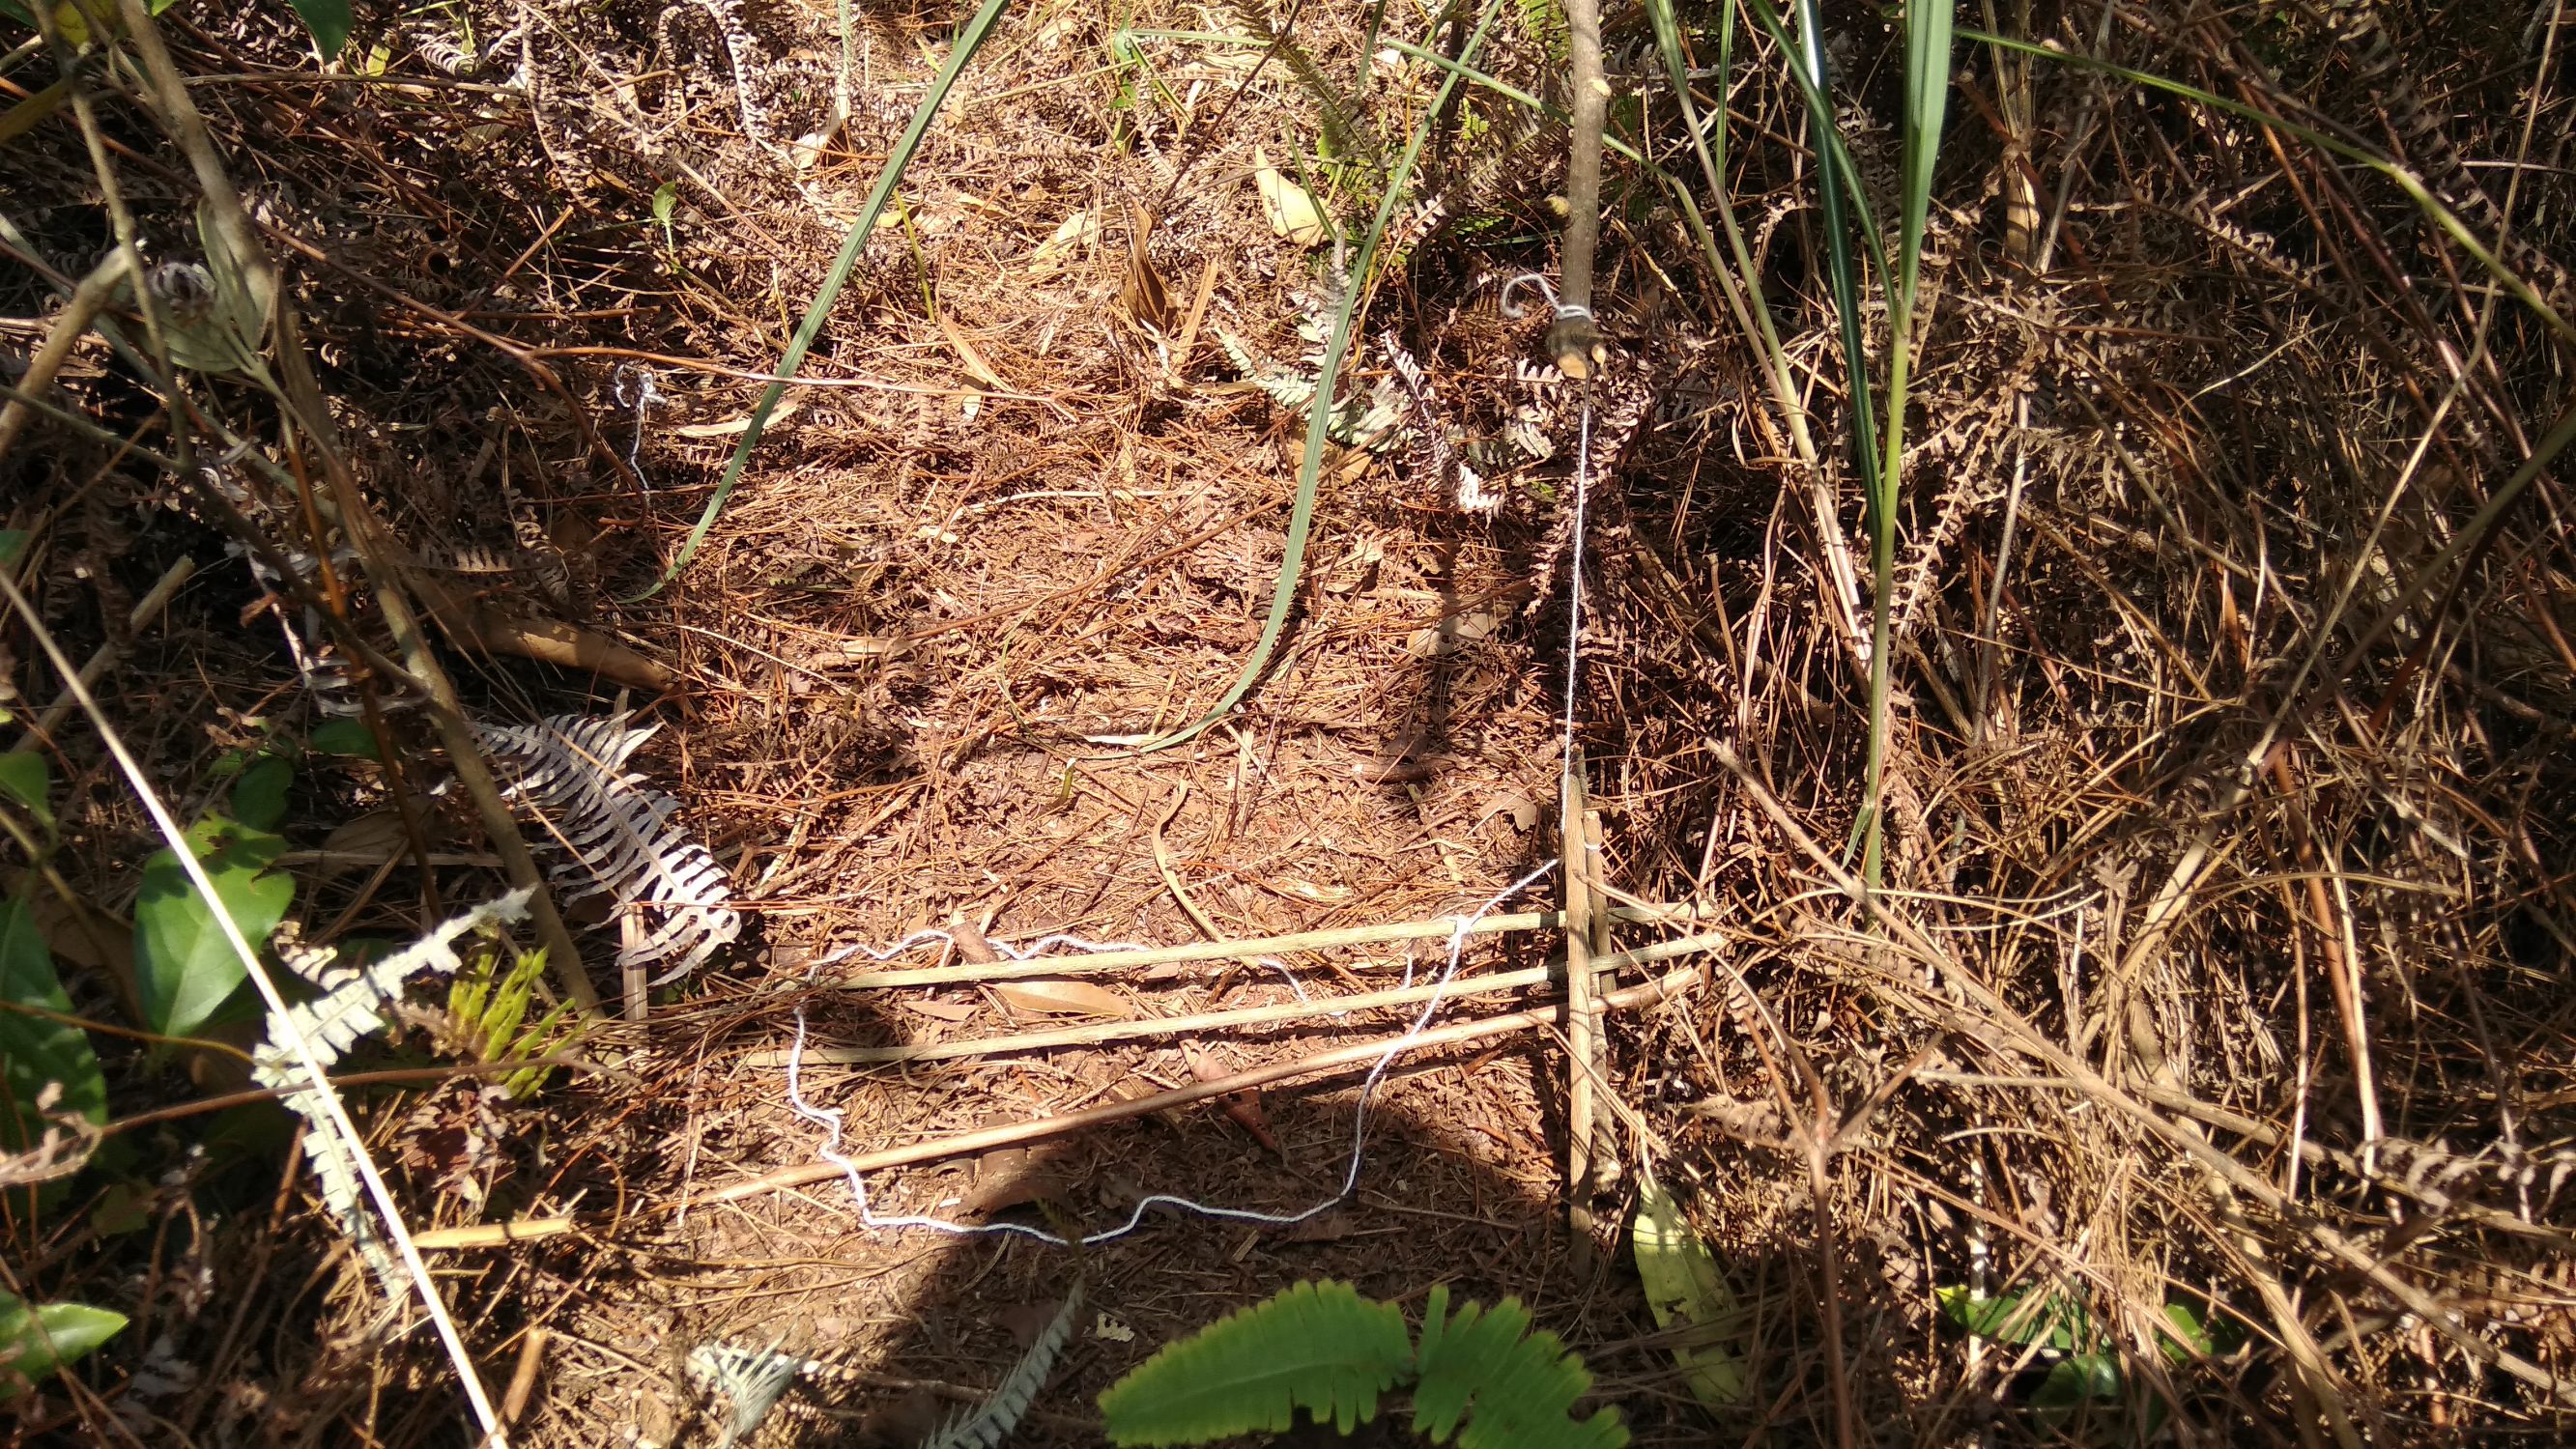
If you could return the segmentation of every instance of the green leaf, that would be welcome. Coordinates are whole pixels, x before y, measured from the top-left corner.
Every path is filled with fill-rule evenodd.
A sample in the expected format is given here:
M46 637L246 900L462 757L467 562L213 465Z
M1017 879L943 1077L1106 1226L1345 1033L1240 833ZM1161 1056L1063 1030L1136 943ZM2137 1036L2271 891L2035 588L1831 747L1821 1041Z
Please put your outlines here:
M2187 1304L2168 1303L2165 1310L2169 1334L2159 1337L2158 1344L2170 1363L2182 1364L2197 1356L2207 1356L2215 1353L2215 1345L2200 1315Z
M19 1297L0 1291L0 1401L15 1397L35 1382L52 1376L60 1367L87 1354L123 1328L128 1320L119 1313L73 1303L48 1304L32 1309Z
M49 768L44 756L33 751L14 751L0 755L0 793L15 801L49 831L54 827L54 819L49 800Z
M2191 1304L2176 1301L2167 1304L2165 1310L2167 1332L2158 1338L2158 1346L2169 1363L2179 1366L2196 1358L2217 1356L2231 1351L2244 1341L2242 1326L2225 1317L2209 1321Z
M1435 1444L1448 1443L1454 1431L1461 1449L1622 1449L1629 1437L1615 1410L1603 1409L1581 1423L1570 1418L1571 1407L1591 1386L1589 1370L1552 1332L1531 1329L1531 1318L1516 1298L1506 1298L1489 1310L1471 1301L1450 1317L1446 1284L1431 1288L1416 1363L1418 1382L1414 1397L1414 1428Z
M47 1124L35 1106L48 1087L59 1083L62 1092L52 1110L73 1113L95 1124L107 1120L105 1080L86 1032L68 1023L0 1008L0 1084L8 1094L7 1108L0 1111L0 1151L23 1151L43 1139ZM21 901L0 902L0 1006L27 1006L67 1015L73 1010L31 910Z
M2122 1380L2116 1358L2106 1354L2084 1354L2065 1358L2054 1364L2028 1401L2033 1410L2052 1415L2068 1415L2097 1402L2117 1402L2122 1396Z
M1290 1429L1301 1406L1346 1433L1375 1416L1379 1397L1398 1382L1412 1360L1402 1313L1392 1305L1362 1299L1347 1282L1303 1282L1163 1348L1100 1395L1107 1436L1117 1446L1193 1444L1216 1438Z
M677 192L675 183L666 181L658 186L652 197L651 207L654 220L667 228L671 222L675 211Z
M0 529L0 566L7 566L15 563L24 551L30 537L29 531L19 529ZM13 10L13 17L32 28L35 22L22 11L17 11L9 0L0 0L0 7Z
M313 729L307 740L307 749L327 755L361 758L381 761L381 754L376 737L363 721L349 718L325 720Z
M349 0L290 0L293 7L311 34L321 58L326 62L335 58L346 45L354 26Z
M250 829L265 831L274 830L287 814L287 796L294 777L293 764L280 756L263 754L250 761L232 787L230 800L235 818Z
M2018 1292L1990 1298L1976 1295L1964 1287L1936 1289L1936 1299L1943 1314L1975 1335L2018 1346L2038 1345L2060 1351L2072 1351L2087 1344L2092 1337L2090 1319L2080 1304L2062 1294L2051 1293L2042 1298L2030 1292Z
M135 909L135 952L138 990L150 1029L167 1035L186 1036L202 1026L242 982L247 970L226 939L211 904L197 892L178 857L166 848L147 860ZM279 838L212 815L189 829L188 840L213 884L220 907L254 948L265 941L284 917L295 890L291 877L265 872L285 846Z
M1743 1314L1710 1250L1693 1232L1670 1194L1650 1179L1644 1184L1632 1233L1632 1251L1651 1310L1660 1328L1693 1327L1711 1338L1735 1339L1743 1333ZM1741 1402L1748 1386L1739 1356L1716 1341L1677 1344L1673 1351L1693 1395L1706 1407L1715 1409Z
M89 1229L102 1237L124 1236L151 1227L153 1219L151 1208L154 1201L153 1190L134 1182L111 1182L99 1195L88 1216Z

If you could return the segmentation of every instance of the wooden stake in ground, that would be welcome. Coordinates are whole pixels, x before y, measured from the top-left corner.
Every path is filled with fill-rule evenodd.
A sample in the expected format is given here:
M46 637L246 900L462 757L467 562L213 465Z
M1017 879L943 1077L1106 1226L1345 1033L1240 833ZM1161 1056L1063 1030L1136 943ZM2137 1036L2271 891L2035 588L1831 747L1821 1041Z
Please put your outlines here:
M1606 355L1592 310L1594 255L1597 246L1602 140L1610 91L1604 74L1597 0L1568 0L1571 143L1566 183L1567 215L1560 256L1558 308L1544 344L1550 359L1567 378L1580 382L1590 380Z
M1594 1225L1589 1203L1594 1184L1592 1153L1595 1118L1594 1077L1599 1011L1593 976L1596 897L1589 869L1595 857L1586 838L1587 809L1582 751L1578 745L1569 752L1562 781L1560 819L1562 870L1565 894L1566 975L1565 1030L1568 1043L1568 1128L1567 1207L1573 1259L1579 1270L1588 1272L1592 1262Z

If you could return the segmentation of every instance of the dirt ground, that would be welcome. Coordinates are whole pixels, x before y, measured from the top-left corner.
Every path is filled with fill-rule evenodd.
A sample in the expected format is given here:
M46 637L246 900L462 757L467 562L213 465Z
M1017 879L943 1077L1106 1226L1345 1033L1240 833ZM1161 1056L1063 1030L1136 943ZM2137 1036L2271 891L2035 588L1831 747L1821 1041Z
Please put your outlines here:
M1864 799L1869 563L1805 114L1776 55L1691 15L1743 264L1674 197L1717 217L1638 12L1607 16L1616 133L1672 183L1613 159L1599 296L1627 394L1531 382L1546 312L1509 279L1553 275L1566 137L1496 87L1562 95L1549 5L1498 8L1463 97L1425 118L1477 11L1040 4L1006 14L914 154L738 483L728 461L965 13L861 4L516 0L363 14L335 81L286 6L181 7L161 26L208 131L275 255L354 482L429 605L464 718L498 727L618 708L659 729L629 766L716 862L740 935L620 1020L619 931L566 901L605 1004L524 1100L494 1100L424 1010L351 1100L515 1440L534 1446L716 1444L725 1402L688 1369L693 1349L771 1348L819 1360L752 1442L914 1444L982 1398L1078 1286L1085 1300L1047 1387L1012 1442L1099 1442L1094 1400L1163 1342L1307 1279L1336 1278L1416 1312L1432 1286L1512 1297L1582 1357L1638 1443L2493 1443L2567 1428L2575 1351L2567 821L2576 817L2576 631L2563 499L2568 158L2559 14L2399 10L2387 66L2350 16L2023 11L2009 30L2178 79L2278 124L1966 41L1924 257L1927 295L1888 638L1885 890L1852 899ZM244 1083L95 1028L117 1120L64 1204L9 1201L27 1293L111 1303L137 1321L57 1386L20 1399L11 1442L409 1445L472 1442L454 1369L317 1205L272 1105L196 1110ZM183 813L221 800L223 762L324 713L279 630L295 611L240 561L245 528L304 548L289 489L237 519L207 474L144 459L277 446L277 406L237 377L198 382L190 423L101 342L76 348L49 413L0 462L45 624L73 654L114 645L102 708ZM1572 1041L1554 1011L1506 1030L985 1150L936 1146L1392 1038L1420 1006L1286 1012L1452 964L1446 936L1032 981L847 986L1042 944L1067 957L1552 909L1565 898L1558 773L1570 738L1588 761L1605 899L1688 916L1622 923L1620 948L1715 931L1669 999L1610 1011L1602 1179L1568 1222ZM503 882L434 709L397 710L398 766L307 760L282 831L307 941L403 940ZM201 178L142 94L102 70L94 117L67 111L0 143L0 351L30 356L56 301L115 241L105 166L157 256L197 257ZM1295 370L1338 284L1281 196L1311 197L1356 240L1418 125L1430 140L1367 302L1348 385L1401 409L1416 361L1502 503L1465 507L1426 443L1323 457L1276 649L1263 656L1308 426L1237 354ZM1749 1392L1696 1399L1629 1259L1628 1222L1647 1174L1674 1189L1743 1309L1721 1336ZM49 725L63 890L119 924L151 828L85 724ZM1880 18L1832 13L1845 130L1883 214L1902 44ZM2530 296L2498 283L2358 150L2402 157ZM1560 930L1468 937L1459 980L1555 966ZM124 1021L113 951L87 959L48 928L82 1021ZM1537 982L1447 1001L1431 1025L1557 1005ZM2048 1302L2061 1337L1997 1331L1973 1299ZM869 1222L827 1155L922 1150L863 1178ZM1280 1020L1146 1035L1155 1018L1278 1007ZM2110 1376L2088 1414L2050 1408L2064 1365ZM15 622L9 676L28 710L52 699ZM1776 369L1727 299L1765 287ZM0 104L51 78L42 47L15 52ZM1128 1034L976 1050L998 1037L1099 1025ZM125 624L158 579L198 568L148 623Z

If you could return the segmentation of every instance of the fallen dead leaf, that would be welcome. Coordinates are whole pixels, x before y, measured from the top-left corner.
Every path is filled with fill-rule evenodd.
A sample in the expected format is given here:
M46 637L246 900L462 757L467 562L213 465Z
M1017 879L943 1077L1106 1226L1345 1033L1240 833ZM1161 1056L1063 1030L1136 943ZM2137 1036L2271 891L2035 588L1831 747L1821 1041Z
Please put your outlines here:
M1525 833L1535 828L1542 815L1540 804L1518 790L1505 790L1488 797L1479 811L1477 823L1480 827L1486 820L1498 815L1506 816L1517 831Z
M1029 265L1032 278L1044 278L1064 269L1080 251L1098 238L1105 229L1104 219L1096 208L1086 208L1068 215L1051 235L1032 252Z
M1331 238L1331 230L1313 196L1271 165L1263 148L1255 147L1255 181L1267 217L1277 234L1307 248L1320 245Z
M1128 261L1120 298L1122 308L1138 322L1159 332L1169 332L1175 313L1165 283L1151 261L1149 243L1156 218L1143 205L1132 205Z
M326 854L356 856L379 859L391 857L404 849L407 843L404 825L399 810L388 808L362 813L333 829L325 838L322 848Z
M1132 1003L1112 991L1084 982L1051 978L1038 978L992 984L996 996L1013 1009L1043 1014L1080 1015L1132 1020L1139 1014Z
M1013 390L949 321L943 314L936 319L941 332L959 357L970 376L992 388L1004 391Z

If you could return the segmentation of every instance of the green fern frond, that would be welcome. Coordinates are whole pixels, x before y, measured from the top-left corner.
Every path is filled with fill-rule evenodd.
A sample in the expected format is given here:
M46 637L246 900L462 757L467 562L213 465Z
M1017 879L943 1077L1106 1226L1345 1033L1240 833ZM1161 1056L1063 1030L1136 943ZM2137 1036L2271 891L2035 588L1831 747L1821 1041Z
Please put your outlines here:
M1414 1397L1414 1427L1433 1443L1448 1443L1454 1432L1462 1449L1618 1449L1629 1440L1615 1410L1604 1409L1579 1424L1568 1417L1573 1404L1590 1388L1590 1373L1552 1332L1531 1330L1531 1318L1516 1298L1507 1298L1489 1310L1471 1301L1449 1317L1446 1284L1430 1289L1416 1365L1419 1378Z
M1169 1344L1103 1394L1099 1402L1111 1442L1122 1446L1190 1444L1235 1435L1292 1428L1297 1408L1308 1408L1319 1422L1329 1417L1344 1434L1375 1416L1379 1397L1404 1377L1412 1358L1404 1317L1397 1307L1361 1298L1347 1282L1303 1282L1255 1306L1234 1313L1197 1334Z

